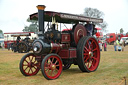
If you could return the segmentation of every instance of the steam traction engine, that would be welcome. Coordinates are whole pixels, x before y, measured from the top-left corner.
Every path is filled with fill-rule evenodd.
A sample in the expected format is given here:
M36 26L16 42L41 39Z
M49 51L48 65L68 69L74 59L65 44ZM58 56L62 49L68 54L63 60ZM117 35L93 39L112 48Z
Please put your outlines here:
M88 17L70 14L57 12L48 11L44 11L45 7L44 5L39 5L37 6L38 10L38 13L35 13L29 16L31 20L37 20L38 18L39 24L39 33L38 35L39 39L36 39L33 43L32 45L33 49L33 53L29 53L23 56L20 62L20 69L21 73L25 76L29 76L36 75L40 69L45 78L49 80L55 79L59 77L63 69L64 70L69 69L72 63L73 64L78 65L81 71L84 72L92 72L96 70L99 64L100 58L100 51L98 43L96 39L92 36L87 36L88 32L88 31L83 24L79 24L79 22L93 22L100 23L104 21L101 19L92 18ZM58 31L58 27L55 22L55 20L60 23L71 23L75 24L71 30L62 31ZM48 29L45 33L44 26L44 21L49 22L47 23L52 22L52 25L49 29L49 25L48 28Z

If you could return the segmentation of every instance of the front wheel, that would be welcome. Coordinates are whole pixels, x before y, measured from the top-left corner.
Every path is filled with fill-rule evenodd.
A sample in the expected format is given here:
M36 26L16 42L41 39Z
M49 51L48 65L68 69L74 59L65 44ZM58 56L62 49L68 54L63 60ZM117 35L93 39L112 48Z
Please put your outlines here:
M25 76L30 76L35 75L39 72L40 68L40 61L39 63L36 59L36 57L33 53L29 53L25 55L24 55L21 60L20 63L20 67L19 65L21 73Z
M77 49L77 59L78 65L81 71L86 72L92 72L96 70L99 64L100 58L100 50L99 45L97 41L94 37L90 36L86 36L86 37L81 38L78 44Z
M41 64L41 69L42 73L46 79L51 80L55 79L59 77L61 73L63 68L62 65L62 61L60 57L56 54L49 54L45 56Z

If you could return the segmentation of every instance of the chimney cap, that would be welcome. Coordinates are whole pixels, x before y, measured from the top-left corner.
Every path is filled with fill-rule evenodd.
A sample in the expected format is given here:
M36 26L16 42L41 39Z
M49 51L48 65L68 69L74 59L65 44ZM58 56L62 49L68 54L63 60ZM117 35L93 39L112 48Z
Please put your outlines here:
M44 5L38 5L37 8L39 10L44 10L46 6Z

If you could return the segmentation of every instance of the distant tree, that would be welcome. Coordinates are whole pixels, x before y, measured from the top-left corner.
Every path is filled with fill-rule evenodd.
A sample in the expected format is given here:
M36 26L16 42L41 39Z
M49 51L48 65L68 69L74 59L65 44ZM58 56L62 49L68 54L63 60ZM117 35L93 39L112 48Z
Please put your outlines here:
M98 18L102 18L103 19L104 17L104 13L103 12L98 10L99 9L91 8L85 8L84 10L84 14L82 15L89 17ZM103 20L103 21L103 23L93 23L96 25L102 28L102 30L106 32L107 30L106 31L107 23L107 22Z
M124 31L122 27L120 30L120 34L123 34Z
M0 37L1 39L4 35L3 36L3 32L4 31L0 30Z
M127 35L128 33L128 32L126 33Z
M0 28L0 33L3 34L3 32Z
M29 26L25 26L23 30L21 31L26 32L37 32L38 30L38 26L37 22L39 21L34 20L30 20L28 17L27 22L30 22L30 25Z

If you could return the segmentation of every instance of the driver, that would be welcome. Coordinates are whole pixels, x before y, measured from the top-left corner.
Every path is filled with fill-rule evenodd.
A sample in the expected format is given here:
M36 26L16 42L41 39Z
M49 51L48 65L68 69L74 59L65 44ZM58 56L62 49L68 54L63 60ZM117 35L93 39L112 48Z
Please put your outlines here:
M86 23L88 24L85 24L85 28L87 29L88 34L86 35L91 36L92 36L93 28L93 24L91 24L87 21Z

